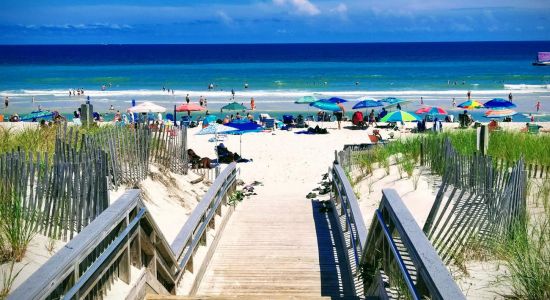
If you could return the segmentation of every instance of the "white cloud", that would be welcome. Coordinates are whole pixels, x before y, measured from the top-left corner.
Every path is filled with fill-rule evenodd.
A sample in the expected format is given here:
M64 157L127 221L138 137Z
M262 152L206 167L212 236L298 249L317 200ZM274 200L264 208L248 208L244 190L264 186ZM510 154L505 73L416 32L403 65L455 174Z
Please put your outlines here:
M340 3L339 5L335 7L332 11L333 11L344 14L345 13L348 11L347 5L343 3Z
M223 11L219 10L221 11L217 11L217 14L220 19L221 19L223 23L229 26L233 25L234 23L233 19Z
M320 14L321 12L319 8L308 0L273 0L273 4L280 6L286 6L288 5L295 9L298 14L303 14L312 16Z
M30 29L77 29L81 30L100 29L113 29L115 30L130 29L133 27L127 24L103 23L98 23L86 24L80 23L78 24L49 24L35 25L33 24L24 26L25 28Z

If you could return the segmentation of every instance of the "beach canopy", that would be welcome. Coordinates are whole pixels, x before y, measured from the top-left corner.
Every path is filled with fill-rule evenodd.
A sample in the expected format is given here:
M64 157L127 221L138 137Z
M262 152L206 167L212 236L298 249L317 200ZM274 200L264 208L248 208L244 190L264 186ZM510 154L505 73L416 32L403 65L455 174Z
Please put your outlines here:
M315 96L302 96L304 97L300 97L297 101L296 99L295 104L309 104L314 102L318 100Z
M389 113L379 121L382 122L402 122L419 121L422 119L421 118L415 114L404 111L399 110L394 112Z
M46 118L55 116L54 115L54 113L50 111L46 110L42 110L38 111L34 111L26 115L20 117L19 120L22 121L31 121L34 119Z
M336 97L332 97L328 99L321 99L324 101L334 103L343 103L348 102L348 101L342 98Z
M445 115L449 113L447 111L440 107L434 106L426 106L428 107L423 107L415 111L416 114L423 114L425 113L431 115Z
M195 111L200 111L205 109L205 108L197 104L193 103L185 103L187 104L183 104L176 107L176 112L181 112L188 111L186 112Z
M144 113L161 112L165 112L166 108L163 107L158 105L151 102L146 101L139 104L135 106L128 108L127 112L134 113Z
M337 103L330 102L327 100L319 100L315 102L309 104L310 106L315 107L322 110L331 111L341 111L341 107L336 104Z
M385 106L391 106L396 105L402 103L409 102L409 100L399 99L401 98L389 97L379 100L380 102L384 102L388 104Z
M197 131L196 135L203 135L221 133L226 132L233 131L237 130L235 128L226 126L221 124L214 123L210 123L208 126L202 129L198 132Z
M469 109L484 108L485 106L481 103L477 101L473 100L469 100L467 101L462 103L458 105L457 106L457 107L462 108Z
M517 107L515 104L507 100L500 98L495 98L491 100L486 102L485 101L484 107L489 108L513 108Z
M377 107L384 106L384 104L376 100L366 99L368 100L363 100L359 102L353 106L353 109L357 109L366 108Z
M516 114L517 114L517 112L513 110L504 108L506 109L498 109L490 110L485 113L485 117L490 118L498 118L512 116Z
M229 104L224 106L221 108L222 110L237 111L245 110L248 108L243 105L236 102L233 102Z

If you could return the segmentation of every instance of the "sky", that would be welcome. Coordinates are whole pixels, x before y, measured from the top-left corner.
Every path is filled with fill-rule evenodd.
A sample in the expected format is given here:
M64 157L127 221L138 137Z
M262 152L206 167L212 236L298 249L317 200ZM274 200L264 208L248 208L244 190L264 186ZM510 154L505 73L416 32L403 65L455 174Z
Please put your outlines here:
M0 44L202 44L255 43L398 42L465 41L499 41L550 40L550 0L373 0L238 0L228 1L108 0L85 1L77 0L2 0L0 4Z

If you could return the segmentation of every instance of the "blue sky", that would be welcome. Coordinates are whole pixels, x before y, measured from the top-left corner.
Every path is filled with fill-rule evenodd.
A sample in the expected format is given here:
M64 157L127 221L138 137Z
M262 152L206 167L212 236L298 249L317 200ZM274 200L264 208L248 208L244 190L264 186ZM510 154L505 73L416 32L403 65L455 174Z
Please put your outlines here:
M435 0L361 0L357 1L337 0L246 0L223 1L111 0L86 1L73 0L2 0L0 4L0 44L83 44L106 43L236 43L361 42L444 41L538 40L550 40L550 0L455 0L451 1Z

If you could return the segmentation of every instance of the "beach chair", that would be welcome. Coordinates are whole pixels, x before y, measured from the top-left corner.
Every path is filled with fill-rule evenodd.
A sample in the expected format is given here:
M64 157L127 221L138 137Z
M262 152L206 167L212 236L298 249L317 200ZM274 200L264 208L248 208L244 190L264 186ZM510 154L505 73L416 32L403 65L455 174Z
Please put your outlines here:
M290 125L294 124L294 117L291 115L283 115L283 123L286 125Z
M275 128L275 119L273 118L267 118L264 120L265 124L265 128L270 130L274 130Z
M363 114L361 111L357 111L353 114L352 119L352 124L361 128L365 127L367 124L364 120Z
M188 116L182 116L181 119L181 123L180 121L181 126L189 127L189 126L191 122L191 118Z
M528 127L528 133L531 134L539 134L540 132L540 126L535 124L529 124Z
M167 114L166 115L166 119L171 121L173 122L175 121L174 118L173 114L169 113Z
M297 119L296 120L296 128L306 128L307 126L307 124L306 124L303 116L302 115L298 115Z

